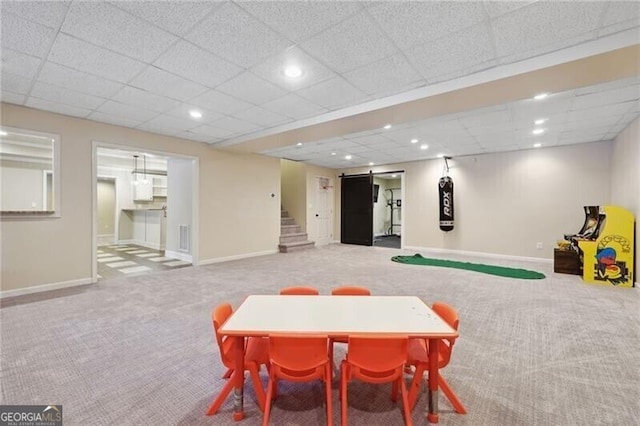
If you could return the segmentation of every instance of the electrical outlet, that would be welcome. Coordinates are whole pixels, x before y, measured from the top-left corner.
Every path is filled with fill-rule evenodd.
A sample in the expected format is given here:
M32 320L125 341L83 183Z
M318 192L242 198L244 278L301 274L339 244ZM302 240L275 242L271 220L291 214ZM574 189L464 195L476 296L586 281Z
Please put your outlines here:
M536 247L538 249L542 249L543 245L542 246L542 242L537 242Z

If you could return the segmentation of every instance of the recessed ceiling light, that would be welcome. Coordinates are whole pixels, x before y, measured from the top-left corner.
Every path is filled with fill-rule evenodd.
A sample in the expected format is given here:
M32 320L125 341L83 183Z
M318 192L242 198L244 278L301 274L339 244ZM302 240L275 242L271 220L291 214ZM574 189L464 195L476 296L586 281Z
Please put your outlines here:
M295 145L298 146L302 146L302 144L303 143L299 142Z
M8 133L4 131L0 131L0 136L7 136L8 134Z
M438 154L437 155L438 158L443 158L444 156L444 154L440 153Z
M336 154L336 152L332 152L331 155L331 156L335 156Z
M540 125L546 122L547 120L543 118L542 119L538 119L534 121L535 126L536 125Z
M388 129L387 130L391 128L393 126L390 124L388 124L384 126L384 129Z
M202 113L200 111L196 110L191 110L190 109L189 114L192 118L196 118L197 119L202 117Z
M545 129L539 128L532 130L532 134L537 135L539 135L545 132Z
M538 148L542 146L542 144L540 143L536 143L532 146L534 146L534 148Z
M545 98L550 94L548 93L541 93L534 96L535 101L536 100L541 100Z
M416 138L412 139L411 138L411 143L414 144L418 142L418 139L414 139Z
M289 65L285 67L284 72L285 76L289 77L290 78L297 78L301 76L302 74L302 70L299 66L295 65Z
M396 178L398 176L396 174L392 174L391 176L392 178Z
M375 164L373 162L369 162L369 166L373 166Z
M347 160L351 160L352 158L352 156L350 155L346 155L345 158Z
M422 144L420 147L421 150L425 150L428 149L429 145L428 147L428 144Z

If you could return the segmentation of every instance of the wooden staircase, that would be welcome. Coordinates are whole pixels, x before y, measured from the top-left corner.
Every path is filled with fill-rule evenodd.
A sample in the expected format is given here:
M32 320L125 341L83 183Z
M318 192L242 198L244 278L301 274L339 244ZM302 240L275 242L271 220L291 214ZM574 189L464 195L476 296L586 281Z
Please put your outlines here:
M280 238L279 251L283 253L302 250L309 248L313 248L316 242L308 241L308 234L301 232L300 226L296 224L295 219L289 216L287 210L281 210L281 234Z

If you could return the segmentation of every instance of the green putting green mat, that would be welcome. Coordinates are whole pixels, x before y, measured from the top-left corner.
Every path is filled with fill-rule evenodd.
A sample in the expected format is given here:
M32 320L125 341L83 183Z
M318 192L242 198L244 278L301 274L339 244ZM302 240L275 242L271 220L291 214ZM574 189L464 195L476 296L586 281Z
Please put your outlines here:
M461 269L479 272L494 275L512 278L525 279L544 279L545 275L538 272L521 269L490 265L472 263L430 258L426 258L419 254L411 256L394 256L391 260L395 262L418 265L423 265L444 267Z

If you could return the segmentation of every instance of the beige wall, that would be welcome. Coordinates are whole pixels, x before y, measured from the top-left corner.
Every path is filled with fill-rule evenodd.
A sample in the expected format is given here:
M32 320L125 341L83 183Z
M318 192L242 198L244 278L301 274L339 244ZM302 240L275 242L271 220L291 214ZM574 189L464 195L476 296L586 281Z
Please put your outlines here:
M296 223L301 228L302 232L307 232L307 219L306 210L307 196L306 173L306 165L303 163L283 159L280 160L281 168L281 190L282 194L281 199L282 208L288 211L289 216L295 219Z
M7 104L1 104L2 125L59 134L61 138L60 149L61 163L61 218L18 220L3 219L1 223L1 290L6 291L46 284L73 283L90 279L92 271L93 192L96 184L92 181L92 140L179 155L193 156L199 159L199 241L198 262L214 261L277 250L279 232L280 180L280 160L268 157L236 154L212 150L208 145L188 141Z
M637 227L638 216L640 218L640 118L637 118L616 138L613 144L613 151L611 159L611 204L623 207L631 211L635 218ZM634 265L637 272L639 263L638 243L636 234ZM634 281L638 282L637 274Z
M115 235L115 217L116 199L115 180L99 180L97 183L97 205L98 235Z
M556 240L562 239L563 234L578 231L584 220L582 205L606 205L610 199L610 162L612 143L603 142L456 158L449 161L450 175L454 179L455 229L447 233L439 230L438 223L439 217L437 184L442 172L443 160L431 160L391 165L375 168L374 172L405 169L405 198L403 204L405 218L403 238L405 247L439 248L498 254L552 259ZM349 169L345 173L363 173L365 169ZM542 243L542 249L535 248L538 242Z

